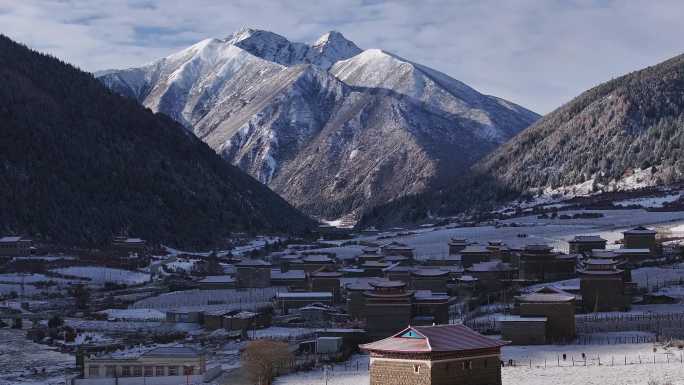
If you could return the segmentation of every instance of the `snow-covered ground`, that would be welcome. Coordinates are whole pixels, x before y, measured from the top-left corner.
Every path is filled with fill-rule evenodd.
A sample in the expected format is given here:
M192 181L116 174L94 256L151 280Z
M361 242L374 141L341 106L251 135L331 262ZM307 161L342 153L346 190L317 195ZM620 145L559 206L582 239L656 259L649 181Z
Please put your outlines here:
M52 270L53 272L65 275L90 279L90 282L94 284L103 284L107 282L110 282L122 284L139 284L147 282L150 280L150 275L146 273L112 268L92 266L71 266L73 267L60 268Z
M651 226L661 229L677 228L684 223L684 212L649 212L642 209L626 210L592 210L588 211L604 214L602 218L552 219L538 219L536 215L510 219L502 222L508 225L515 223L518 227L501 227L489 226L454 228L430 228L413 230L411 235L398 236L377 240L378 236L363 236L353 239L358 242L362 240L383 243L393 241L404 243L414 248L418 259L434 256L444 256L448 254L448 243L451 238L464 238L471 242L485 243L492 240L500 240L511 246L520 246L533 243L543 243L553 245L557 250L567 251L568 247L567 241L577 235L597 234L607 239L609 247L617 247L614 242L622 238L622 231L641 225ZM350 245L317 250L336 253L338 258L349 259L361 254L361 245ZM582 211L569 211L563 213L571 215ZM526 234L524 238L517 235Z
M166 293L154 297L146 298L135 303L130 307L136 309L184 309L189 310L195 308L209 309L212 306L224 308L228 305L233 305L237 309L242 307L251 308L257 304L270 303L279 288L264 288L260 289L239 290L235 289L211 290L191 290Z
M107 309L99 312L107 315L108 320L137 321L147 321L164 320L166 316L165 313L155 309Z
M502 349L502 358L506 363L510 358L516 362L516 366L502 368L502 381L504 385L648 385L650 381L658 381L661 385L669 382L673 385L684 385L684 368L682 352L676 348L657 347L655 354L653 344L623 344L621 345L555 345L533 346L507 346ZM346 363L335 365L333 370L328 370L328 385L364 385L369 383L368 372L368 358L364 355L355 355ZM317 385L326 383L324 371L319 369L308 372L302 372L277 378L274 385ZM566 361L562 360L562 354L566 354ZM586 363L582 356L583 352L587 358ZM655 356L656 364L652 363Z
M53 348L31 342L24 337L24 331L11 329L0 329L0 385L48 385L64 383L66 373L70 375L74 372L76 362L74 356L58 352ZM37 370L38 374L33 374L33 369Z

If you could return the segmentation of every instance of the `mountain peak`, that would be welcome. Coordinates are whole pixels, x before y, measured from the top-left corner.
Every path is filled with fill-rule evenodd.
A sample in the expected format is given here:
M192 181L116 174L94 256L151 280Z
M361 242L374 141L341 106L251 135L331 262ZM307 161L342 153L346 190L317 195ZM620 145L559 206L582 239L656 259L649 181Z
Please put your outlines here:
M321 36L314 42L312 46L315 47L332 44L343 44L356 45L349 40L341 33L337 31L332 30L327 32Z

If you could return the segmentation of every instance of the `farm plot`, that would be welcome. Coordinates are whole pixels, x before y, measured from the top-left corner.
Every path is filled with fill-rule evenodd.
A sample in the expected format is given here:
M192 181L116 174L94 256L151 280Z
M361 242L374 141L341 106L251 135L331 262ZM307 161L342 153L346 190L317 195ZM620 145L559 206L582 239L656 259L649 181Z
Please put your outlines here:
M108 282L131 285L144 283L150 280L150 274L134 271L104 267L90 266L71 266L73 267L60 268L51 270L52 272L64 275L88 279L94 284L104 284Z

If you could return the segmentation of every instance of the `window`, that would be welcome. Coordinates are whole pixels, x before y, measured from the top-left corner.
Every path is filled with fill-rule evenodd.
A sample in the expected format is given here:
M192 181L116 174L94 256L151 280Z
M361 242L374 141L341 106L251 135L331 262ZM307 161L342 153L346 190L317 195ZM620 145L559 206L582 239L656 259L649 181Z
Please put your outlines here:
M156 366L155 369L155 376L164 376L165 373L164 366Z
M177 376L178 374L178 367L176 366L169 366L168 369L168 375L171 376Z
M153 376L154 368L155 367L149 366L145 366L144 369L144 376L147 377Z
M413 330L410 330L405 333L401 335L401 337L406 338L416 338L420 339L424 338L424 337L420 335Z
M183 374L186 375L193 375L194 373L194 367L192 366L184 366L183 369Z
M116 377L116 366L111 366L107 365L105 369L106 369L106 377Z
M133 376L136 377L142 377L142 366L133 366Z
M124 377L130 377L131 375L131 370L130 366L122 366L121 369L121 376Z
M420 365L413 365L414 373L419 374L420 372Z
M97 365L90 365L88 369L88 376L91 377L98 377L99 375L99 366Z

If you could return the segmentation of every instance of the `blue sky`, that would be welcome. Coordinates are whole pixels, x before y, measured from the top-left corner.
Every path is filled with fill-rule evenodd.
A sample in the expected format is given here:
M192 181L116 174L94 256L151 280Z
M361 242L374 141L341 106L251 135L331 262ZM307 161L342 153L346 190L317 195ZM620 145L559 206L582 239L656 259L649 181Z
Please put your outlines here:
M612 1L492 0L471 1L449 0L398 1L360 0L336 1L284 0L263 1L173 0L50 0L0 0L0 32L41 51L47 52L89 71L136 66L166 55L208 37L225 37L244 26L270 30L296 41L311 42L328 30L338 30L362 48L380 48L437 69L486 93L505 98L541 113L547 113L586 89L617 76L661 61L684 52L684 0L639 1L635 0Z

